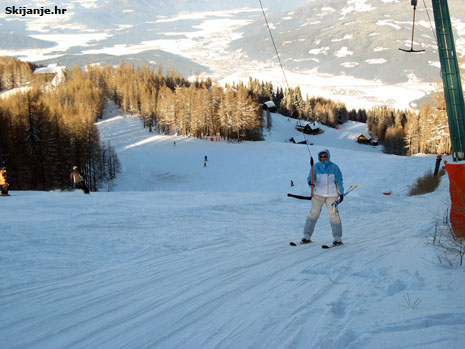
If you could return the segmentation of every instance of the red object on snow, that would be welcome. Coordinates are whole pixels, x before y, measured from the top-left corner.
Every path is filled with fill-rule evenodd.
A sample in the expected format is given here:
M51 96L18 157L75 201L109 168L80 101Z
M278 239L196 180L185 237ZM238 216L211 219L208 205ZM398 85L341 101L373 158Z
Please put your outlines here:
M449 188L451 200L450 221L454 232L457 237L465 237L465 164L450 164L445 161L445 166L444 167L448 174L450 183Z

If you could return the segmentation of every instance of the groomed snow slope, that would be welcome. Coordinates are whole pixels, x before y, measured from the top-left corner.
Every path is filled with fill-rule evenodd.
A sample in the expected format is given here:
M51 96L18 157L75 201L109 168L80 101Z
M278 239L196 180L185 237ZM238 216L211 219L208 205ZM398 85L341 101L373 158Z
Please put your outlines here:
M345 186L358 183L359 188L346 197L340 207L345 247L322 250L319 245L332 241L327 215L324 209L314 235L317 243L293 248L287 242L300 239L310 202L286 198L287 192L308 195L306 180L309 169L309 154L306 146L284 142L289 138L304 139L294 130L295 122L274 113L272 131L264 142L244 142L239 144L150 134L142 128L138 119L125 118L114 105L109 105L104 120L97 123L103 139L114 146L122 163L122 173L116 180L113 192L100 191L87 196L79 192L12 192L12 196L0 200L1 221L0 248L0 337L3 348L406 348L462 348L465 341L465 274L463 269L437 263L437 250L426 244L433 229L433 218L443 215L449 202L447 177L443 177L440 187L435 193L416 197L406 196L407 186L435 164L432 156L401 157L383 154L380 149L357 144L354 139L365 130L365 124L347 123L338 130L325 128L324 135L308 136L313 157L321 148L330 148L332 160L343 170ZM208 158L207 167L203 167L205 154ZM291 178L297 185L290 189Z

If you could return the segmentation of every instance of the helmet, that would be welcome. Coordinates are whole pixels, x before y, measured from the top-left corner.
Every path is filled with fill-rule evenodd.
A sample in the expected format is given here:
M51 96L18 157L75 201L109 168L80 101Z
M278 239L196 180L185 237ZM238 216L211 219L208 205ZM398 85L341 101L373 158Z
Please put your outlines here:
M75 166L74 165L73 170L77 170L78 168L79 167Z

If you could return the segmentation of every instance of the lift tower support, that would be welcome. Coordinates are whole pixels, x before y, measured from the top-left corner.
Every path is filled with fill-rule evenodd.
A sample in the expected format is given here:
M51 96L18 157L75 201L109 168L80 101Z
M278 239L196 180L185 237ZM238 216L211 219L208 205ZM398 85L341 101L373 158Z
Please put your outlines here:
M444 87L444 91L450 132L453 160L458 161L465 160L465 107L459 67L456 52L450 16L447 0L432 0L433 9L435 22L441 68L441 74Z

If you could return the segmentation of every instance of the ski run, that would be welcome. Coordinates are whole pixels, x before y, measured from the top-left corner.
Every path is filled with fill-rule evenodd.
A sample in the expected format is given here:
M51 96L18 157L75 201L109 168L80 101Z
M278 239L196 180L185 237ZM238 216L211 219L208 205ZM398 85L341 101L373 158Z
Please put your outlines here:
M357 144L355 139L367 130L364 124L350 122L337 129L324 128L325 134L308 137L313 156L326 147L343 173L345 186L360 185L339 206L343 227L344 247L327 251L320 246L333 243L329 221L324 207L312 238L318 243L292 248L288 241L300 241L304 223L312 202L287 197L287 193L308 196L309 153L306 146L286 142L293 136L298 142L304 139L295 129L295 120L272 114L272 127L262 142L227 143L147 133L137 118L126 117L115 105L108 104L104 119L97 122L103 142L110 142L117 152L123 169L113 186L85 196L81 191L67 192L10 191L11 196L0 198L1 221L0 248L0 335L2 348L349 348L463 348L465 341L465 269L439 262L440 251L431 244L435 221L441 221L449 205L448 178L444 176L437 192L420 196L407 197L408 186L434 166L435 156L400 157L381 153L381 148ZM204 168L204 156L208 156L208 163Z

